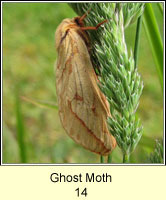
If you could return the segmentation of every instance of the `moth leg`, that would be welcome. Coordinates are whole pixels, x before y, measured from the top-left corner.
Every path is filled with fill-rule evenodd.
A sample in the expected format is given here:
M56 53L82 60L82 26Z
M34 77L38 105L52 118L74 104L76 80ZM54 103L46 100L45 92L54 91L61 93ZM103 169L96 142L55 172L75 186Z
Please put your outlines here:
M103 21L98 24L96 24L98 25L94 27L88 26L90 27L81 27L82 30L96 30L103 24L109 21L107 20L105 20Z

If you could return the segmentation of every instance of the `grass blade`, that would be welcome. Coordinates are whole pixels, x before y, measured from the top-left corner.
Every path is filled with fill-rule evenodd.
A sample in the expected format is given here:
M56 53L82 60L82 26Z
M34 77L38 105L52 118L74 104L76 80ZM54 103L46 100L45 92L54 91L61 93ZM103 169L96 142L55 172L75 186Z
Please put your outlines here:
M154 13L151 3L146 3L144 14L144 18L143 23L144 21L144 27L147 34L148 39L151 46L152 52L156 66L159 78L161 85L162 89L163 87L163 46L162 41L159 30L156 19Z
M140 36L142 21L142 15L138 18L137 23L136 34L135 41L134 54L135 68L137 67L138 61L138 56L139 46Z
M163 3L157 3L157 4L162 16L163 16Z
M25 138L25 131L24 126L23 117L21 109L21 103L19 95L19 88L17 87L15 91L15 104L16 120L16 124L17 132L18 142L20 153L20 159L21 163L26 163L27 161L26 149Z
M58 107L58 106L52 103L43 101L35 100L28 98L24 96L23 96L20 98L35 105L43 108L47 108L56 109L57 111Z

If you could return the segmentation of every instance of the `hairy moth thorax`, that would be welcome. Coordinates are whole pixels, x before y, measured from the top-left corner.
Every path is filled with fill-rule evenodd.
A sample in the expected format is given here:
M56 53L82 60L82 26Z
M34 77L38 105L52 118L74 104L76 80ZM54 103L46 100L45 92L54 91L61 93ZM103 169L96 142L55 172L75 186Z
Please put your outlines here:
M101 155L107 155L114 149L116 145L116 141L114 137L109 133L107 125L107 119L110 114L108 101L104 95L100 90L97 84L98 79L93 68L89 53L90 43L88 35L86 30L95 30L99 28L106 20L100 23L95 27L85 27L83 21L86 16L86 14L81 17L76 17L72 19L64 19L61 24L57 28L55 36L56 42L56 47L58 54L56 68L56 87L58 100L59 110L60 119L63 126L67 133L74 141L93 152L97 153Z

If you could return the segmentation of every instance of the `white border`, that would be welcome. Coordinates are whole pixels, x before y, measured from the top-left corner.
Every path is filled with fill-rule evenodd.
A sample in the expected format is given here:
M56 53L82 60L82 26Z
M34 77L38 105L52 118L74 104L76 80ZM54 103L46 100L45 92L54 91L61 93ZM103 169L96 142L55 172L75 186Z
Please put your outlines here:
M163 126L163 146L164 160L163 158L164 163L162 164L150 164L152 163L144 164L126 164L120 163L122 164L100 163L93 164L87 163L78 164L76 163L69 163L61 164L55 163L57 164L41 163L43 164L38 163L24 164L13 164L15 163L9 164L3 164L2 161L2 152L3 146L2 141L3 123L2 119L3 119L2 109L3 101L3 80L2 76L3 68L3 60L2 62L3 54L2 52L3 48L3 36L2 32L3 30L2 26L3 20L2 15L3 17L2 4L5 3L67 3L72 2L70 3L74 3L77 1L22 1L24 2L16 1L1 1L1 67L2 65L1 70L1 162L1 166L165 166L165 66L164 68L163 79L164 79L163 84L164 84L163 87L163 119L164 121ZM165 1L131 1L137 3L141 2L148 3L163 3L164 8L163 9L164 25L163 29L164 31L163 36L163 40L164 46L163 44L164 52L164 63L163 61L164 67L165 65ZM87 2L85 3L92 2L92 1L79 1L80 3L82 2ZM130 1L117 1L122 3L127 2L132 2ZM93 1L95 3L102 2L100 1ZM105 1L108 2L118 2L116 1Z

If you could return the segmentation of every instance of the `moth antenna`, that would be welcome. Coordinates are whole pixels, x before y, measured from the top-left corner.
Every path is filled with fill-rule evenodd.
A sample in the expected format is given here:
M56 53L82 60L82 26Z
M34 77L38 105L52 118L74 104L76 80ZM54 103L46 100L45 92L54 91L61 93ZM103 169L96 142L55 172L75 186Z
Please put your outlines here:
M82 21L86 18L87 14L85 13L84 15L80 17L79 21Z
M91 8L84 14L84 15L80 17L79 21L83 21L87 16L90 12Z

